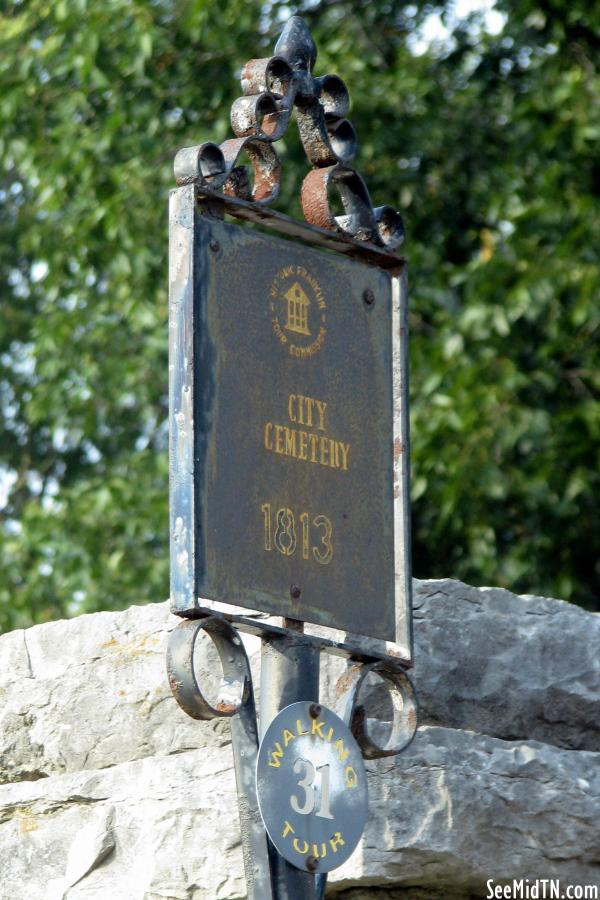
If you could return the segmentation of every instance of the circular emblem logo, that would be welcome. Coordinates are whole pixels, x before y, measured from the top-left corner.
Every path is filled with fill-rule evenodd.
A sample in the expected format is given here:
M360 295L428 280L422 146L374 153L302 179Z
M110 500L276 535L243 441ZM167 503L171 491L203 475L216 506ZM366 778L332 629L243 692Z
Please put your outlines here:
M288 706L277 715L268 728L260 745L257 762L257 794L261 815L269 836L279 853L297 868L314 873L327 872L343 864L353 852L363 832L368 813L368 799L366 775L360 749L350 730L341 719L326 707L308 702L297 702Z
M269 299L273 330L280 343L294 357L303 359L311 357L318 353L324 343L327 331L326 326L326 302L320 285L316 278L302 265L290 265L281 269L276 275L269 292Z

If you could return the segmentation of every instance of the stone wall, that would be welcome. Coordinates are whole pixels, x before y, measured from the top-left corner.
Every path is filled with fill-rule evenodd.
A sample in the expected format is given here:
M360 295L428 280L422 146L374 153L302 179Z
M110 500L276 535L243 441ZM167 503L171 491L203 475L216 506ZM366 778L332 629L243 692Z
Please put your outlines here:
M487 897L486 880L558 878L564 886L600 884L600 617L558 600L517 596L499 589L476 589L453 580L415 582L415 679L421 705L420 728L412 745L398 758L368 763L371 816L362 842L348 863L330 875L329 893L351 900L464 900ZM193 722L178 708L167 686L164 658L166 635L177 623L164 603L48 624L0 636L0 899L9 900L230 900L246 896L227 721ZM324 695L343 662L331 659L323 669Z

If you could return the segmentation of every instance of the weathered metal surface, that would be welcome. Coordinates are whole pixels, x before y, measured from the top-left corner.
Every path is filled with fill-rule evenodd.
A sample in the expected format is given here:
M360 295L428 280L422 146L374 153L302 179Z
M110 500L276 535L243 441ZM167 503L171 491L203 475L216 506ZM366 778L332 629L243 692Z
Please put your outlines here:
M366 775L360 749L353 735L341 719L330 710L318 704L303 701L290 704L279 712L268 728L260 744L257 762L257 794L262 818L271 840L278 852L294 866L311 873L328 872L342 865L352 854L362 834L368 813L368 796Z
M248 900L267 900L274 897L270 872L270 852L259 811L254 773L258 749L258 737L255 706L249 662L240 637L231 626L219 619L207 618L197 621L185 620L170 634L167 652L167 670L170 686L178 703L187 714L196 719L230 718L239 812ZM194 670L194 648L201 630L209 635L217 648L223 672L223 678L218 698L212 705L203 694Z
M204 186L197 186L197 192L200 202L210 203L215 213L227 213L237 218L249 221L284 235L295 238L322 248L332 250L355 259L375 265L399 276L405 268L405 260L387 248L360 241L344 232L335 232L299 221L270 208L240 199L219 194Z
M344 657L356 662L369 663L376 661L396 660L404 666L409 667L410 662L394 643L368 639L359 640L359 636L350 635L346 640L327 637L323 633L343 636L345 632L304 623L303 637L305 642L316 651L323 651L335 656ZM294 633L288 626L284 627L278 624L282 619L264 613L250 612L246 615L229 611L229 605L202 599L198 607L187 614L192 618L208 616L219 618L235 626L240 632L269 640L276 638L290 638Z
M286 625L295 626L280 634L264 633L261 648L260 726L259 733L262 741L269 726L280 710L292 703L302 700L310 700L317 703L319 696L319 678L320 660L319 649L298 632L299 624L288 621ZM277 900L321 900L325 896L327 873L313 875L294 867L272 847L271 866L274 889Z
M174 612L191 615L201 610L203 597L397 642L403 660L411 660L408 503L405 294L400 280L381 270L227 224L200 213L192 185L172 192L171 297L171 504L172 600Z
M418 715L418 708L415 689L410 678L403 669L388 660L364 665L353 665L337 680L336 689L339 697L338 710L341 717L351 729L365 758L370 759L382 758L397 755L408 746L416 734ZM373 734L365 706L360 700L360 695L370 674L377 674L388 690L391 707L392 719L385 744L381 744L377 735Z
M302 189L302 205L304 216L309 223L390 250L401 245L404 233L401 215L390 206L373 208L366 185L358 173L347 165L356 153L358 144L355 130L346 117L349 105L348 91L343 81L335 74L316 77L312 74L317 54L316 47L304 22L299 17L290 17L275 48L275 55L269 58L250 60L242 71L241 82L244 96L235 101L231 110L231 124L236 137L218 145L208 142L180 150L175 159L175 174L178 185L192 184L222 192L227 196L262 204L272 203L280 192L281 166L273 144L285 134L294 106L302 143L308 159L314 168L305 179ZM329 191L338 191L344 210L344 216L333 215ZM244 151L249 156L254 184L244 167L236 164Z

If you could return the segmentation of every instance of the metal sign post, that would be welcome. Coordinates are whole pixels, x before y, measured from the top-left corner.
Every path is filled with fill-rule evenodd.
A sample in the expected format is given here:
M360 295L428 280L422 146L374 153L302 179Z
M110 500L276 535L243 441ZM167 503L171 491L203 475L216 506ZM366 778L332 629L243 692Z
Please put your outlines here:
M390 207L373 208L364 181L348 164L356 150L356 134L347 118L348 90L338 76L312 76L317 51L305 24L294 16L287 24L271 58L248 62L242 73L243 96L233 104L231 119L236 137L219 145L207 143L178 152L170 210L170 448L171 605L183 621L173 633L168 652L168 674L177 702L195 719L230 716L249 898L310 898L324 892L325 873L343 862L363 832L360 810L366 809L366 781L357 752L368 758L398 754L416 730L416 701L406 669L412 665L410 550L408 480L407 310L405 263L394 251L404 237L400 216ZM278 192L281 167L273 145L284 134L294 108L304 148L312 167L301 188L306 225L268 209ZM391 737L384 747L372 736L360 693L370 672L378 674L387 684L395 711ZM209 635L219 652L224 675L219 698L207 701L194 672L194 648L201 631ZM319 653L346 655L350 665L338 687L339 715L319 705ZM260 634L262 642L260 745L249 666L238 631ZM345 214L332 214L330 192L338 191ZM230 223L226 216L248 221L279 234ZM252 178L238 162L242 152L251 160Z

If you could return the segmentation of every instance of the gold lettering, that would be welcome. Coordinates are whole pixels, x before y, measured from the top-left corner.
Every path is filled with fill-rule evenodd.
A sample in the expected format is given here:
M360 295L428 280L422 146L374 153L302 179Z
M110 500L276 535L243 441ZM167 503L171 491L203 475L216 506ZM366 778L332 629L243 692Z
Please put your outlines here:
M338 846L344 846L345 843L340 832L338 830L334 835L329 842L334 853L337 852Z
M331 521L325 515L318 515L313 519L313 523L316 527L325 529L320 539L323 550L318 547L313 547L313 555L317 562L322 565L329 564L333 556L332 534L333 528Z
M288 401L288 416L291 421L295 423L297 420L293 412L293 405L295 400L297 399L295 394L290 394Z
M283 757L284 753L279 742L275 742L275 747L276 749L271 752L271 759L267 764L272 767L279 768L280 766L280 761Z
M275 425L275 445L274 449L276 453L280 454L284 453L284 449L282 441L282 436L285 426L279 425Z
M305 405L307 413L307 416L305 424L311 428L313 424L312 414L315 401L313 398L305 397Z
M318 849L318 845L313 843L312 847L312 855L316 858L324 858L327 854L327 846L324 841L321 845L321 849L319 853Z
M301 720L297 720L296 723L297 731L297 735L300 736L304 735L308 735L310 733L307 731L303 731L302 728L302 724Z
M278 338L282 344L287 344L288 340L287 336L283 332L279 324L276 319L273 322L274 329L276 334Z
M357 785L358 779L356 772L352 766L347 766L344 773L346 786L349 788L353 788Z
M287 747L290 741L294 739L296 735L295 735L290 731L288 729L284 729L282 735L284 743L284 747Z
M270 436L273 428L273 423L268 421L265 425L264 434L264 444L266 449L270 451L273 449Z
M284 830L282 836L284 839L290 832L295 835L295 832L293 828L290 823L286 820Z
M304 431L299 431L299 441L300 445L299 449L298 458L302 460L307 460L306 450L307 452L307 444L308 434Z
M312 722L312 729L311 734L319 734L320 738L325 739L323 734L322 729L325 723L322 721L314 719Z
M298 429L269 421L264 424L263 443L267 451L336 469L348 471L350 444L311 431ZM288 396L287 407L288 421L322 432L326 432L326 412L328 403L319 399L291 392ZM305 352L314 352L309 349L290 347L298 355Z
M317 427L320 431L325 431L325 410L327 406L327 403L316 399L317 410L319 418L319 423Z
M337 749L340 762L344 763L349 754L349 749L344 749L343 741L340 737L334 744L334 748Z
M285 426L285 455L296 457L296 433L297 433L295 429L291 429Z
M263 503L260 507L264 521L264 549L271 552L274 546L282 555L291 556L296 552L298 542L301 538L301 553L304 560L314 559L321 565L330 564L334 551L332 540L333 534L333 524L327 516L320 514L311 519L309 512L305 511L298 513L287 507L279 508L275 515L275 525L273 524L271 503ZM287 729L282 734L285 748L295 735ZM324 739L322 722L315 727L314 722L312 733L317 733ZM275 751L271 765L279 769L278 755ZM309 435L305 432L300 432L280 426L296 434L300 434L301 440ZM330 743L334 732L330 727L327 739ZM282 752L280 744L276 744L281 758ZM313 540L319 540L318 544L311 546ZM302 448L306 451L306 441ZM297 514L300 524L297 526ZM274 536L271 532L275 528Z
M348 469L348 457L350 444L348 443L339 442L340 449L342 454L342 470L347 471Z
M331 726L327 734L326 740L329 742L331 742L332 737L334 733L334 729Z
M297 836L293 840L293 847L299 854L304 855L308 853L309 847L309 843L303 840L303 849L300 849L299 842Z
M336 466L335 457L335 453L337 442L329 438L330 452L330 461L329 465L333 468L337 467Z
M329 447L329 439L320 436L320 461L321 465L329 465L328 453Z

